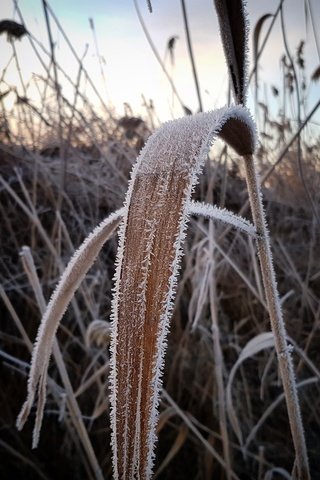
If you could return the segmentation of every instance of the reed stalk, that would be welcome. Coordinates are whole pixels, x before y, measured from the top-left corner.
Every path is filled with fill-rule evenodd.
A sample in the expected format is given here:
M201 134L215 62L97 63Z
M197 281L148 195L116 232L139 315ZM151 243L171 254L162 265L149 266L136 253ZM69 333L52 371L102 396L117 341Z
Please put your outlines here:
M244 157L245 162L246 178L252 213L257 231L257 243L263 281L270 319L271 325L275 340L275 344L286 401L288 414L296 456L296 460L293 474L296 479L303 480L310 480L307 452L297 390L291 353L286 338L286 332L277 289L271 251L269 235L266 224L266 220L263 208L260 187L252 154Z

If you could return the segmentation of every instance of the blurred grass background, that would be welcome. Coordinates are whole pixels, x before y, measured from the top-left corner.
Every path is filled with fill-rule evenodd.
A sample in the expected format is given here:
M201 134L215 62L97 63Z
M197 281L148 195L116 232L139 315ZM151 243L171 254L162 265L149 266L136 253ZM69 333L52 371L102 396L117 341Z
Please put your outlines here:
M18 74L21 57L16 48L19 35L34 42L34 53L42 59L46 74L34 75L33 82L38 94L33 98L22 74L17 84L7 83L5 66L0 77L0 285L0 479L18 479L95 478L79 437L75 431L56 366L51 362L47 401L39 448L31 451L32 421L19 433L15 428L15 420L25 397L30 347L42 318L20 255L22 245L30 248L47 301L66 263L88 233L108 214L122 205L131 168L141 148L159 121L153 102L145 99L143 111L137 113L126 103L123 114L107 105L98 91L99 107L89 96L90 75L79 56L76 69L71 72L61 69L55 54L54 40L45 47L22 27L22 16L18 25L0 23L1 32L8 35L8 42ZM235 415L240 425L245 444L241 449L231 424L232 410L227 405L229 442L234 474L243 479L288 478L294 455L274 350L268 342L259 352L249 342L270 329L254 243L243 235L204 220L191 219L168 344L155 473L158 479L198 479L227 478L215 455L223 456L215 369L221 369L226 388L233 367L240 355L248 354L230 384ZM319 125L308 114L317 103L311 104L308 93L319 81L319 59L315 59L312 79L305 72L304 44L299 40L292 62L284 50L281 60L283 87L267 86L279 108L276 114L269 106L260 80L255 106L260 136L257 158L261 174L278 282L288 333L294 345L294 356L313 479L319 478L318 455L320 443L319 392L319 319L320 307L319 176L320 164ZM60 347L93 449L106 478L112 478L107 388L108 366L108 335L91 327L96 319L108 322L117 241L115 236L104 248L67 312L58 333ZM250 217L242 165L222 143L211 152L194 196ZM61 77L68 78L74 94L65 96ZM218 365L214 345L217 335L223 356ZM54 22L53 13L46 2L48 14L47 31ZM213 290L216 323L212 323L212 305L209 294ZM209 239L214 235L214 254L209 252ZM302 124L301 136L295 135ZM208 275L208 263L214 266Z

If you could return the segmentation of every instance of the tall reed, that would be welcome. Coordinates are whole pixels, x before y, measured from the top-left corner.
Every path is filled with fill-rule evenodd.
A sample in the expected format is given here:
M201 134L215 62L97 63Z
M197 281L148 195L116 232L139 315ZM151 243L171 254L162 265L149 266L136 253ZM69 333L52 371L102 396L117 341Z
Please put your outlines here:
M283 384L292 436L296 454L296 459L293 471L294 478L303 479L310 479L307 452L302 421L291 353L287 343L286 332L276 283L267 224L262 202L262 194L252 153L244 156L246 177L252 213L256 229L258 234L257 243L263 281L272 330L275 337L275 342L281 377ZM215 0L219 21L221 36L234 92L235 102L244 105L246 97L247 76L248 24L245 1L241 0Z

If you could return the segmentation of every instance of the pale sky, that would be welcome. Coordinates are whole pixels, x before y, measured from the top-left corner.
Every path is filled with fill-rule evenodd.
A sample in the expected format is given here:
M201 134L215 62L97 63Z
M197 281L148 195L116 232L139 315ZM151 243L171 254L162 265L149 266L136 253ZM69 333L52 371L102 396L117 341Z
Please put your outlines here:
M89 44L84 64L101 95L112 104L120 115L124 114L123 103L128 101L136 115L143 111L141 93L148 99L153 99L156 110L162 121L171 118L172 96L170 86L148 44L135 11L133 0L51 0L50 4L80 58ZM211 110L226 103L227 75L214 7L212 0L186 0L186 5L204 109ZM198 106L187 48L180 0L153 0L153 13L149 14L145 0L138 0L142 14L153 41L163 60L169 37L178 36L175 51L175 66L172 71L168 57L166 64L182 100L192 111L196 111ZM310 24L307 38L304 11L304 0L284 0L285 19L291 53L295 56L296 48L302 39L306 40L305 52L307 81L320 62ZM262 57L260 72L261 98L262 102L275 103L269 88L271 84L281 89L280 59L284 52L279 19ZM41 0L20 0L19 5L29 31L49 49ZM30 79L33 73L44 73L31 48L27 38L15 42L24 79ZM75 80L78 72L78 67L62 37L52 21L57 60L68 74ZM247 0L252 35L254 25L263 14L275 12L280 0ZM4 68L13 52L4 35L0 35L0 70ZM107 92L103 83L92 31L89 24L89 17L94 21L100 56L105 60L103 67L106 80ZM17 20L12 0L1 0L1 18L13 18ZM309 110L320 96L320 82L310 85L309 96ZM15 64L11 63L5 77L8 83L17 85L18 81ZM315 25L320 25L320 0L309 0L314 12ZM174 116L181 116L182 112L176 99L174 105ZM61 79L65 95L72 92ZM271 20L266 21L262 34L262 38ZM32 88L28 93L32 98Z

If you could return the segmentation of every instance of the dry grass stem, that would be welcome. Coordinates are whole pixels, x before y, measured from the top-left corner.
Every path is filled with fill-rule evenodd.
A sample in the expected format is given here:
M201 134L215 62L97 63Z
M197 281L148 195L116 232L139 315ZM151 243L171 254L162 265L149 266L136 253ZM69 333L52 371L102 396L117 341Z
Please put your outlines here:
M224 363L218 317L218 303L216 270L216 258L217 258L215 246L213 239L214 237L214 227L212 223L209 224L209 247L208 252L209 274L208 276L210 280L208 287L210 309L210 313L212 321L212 329L214 360L214 364L215 382L217 386L218 406L219 426L222 439L223 451L226 464L226 476L228 480L231 480L232 476L232 464L230 444L227 421L225 395L224 374Z
M293 441L296 453L296 471L294 471L294 477L302 480L306 480L310 479L308 459L301 415L292 359L286 339L286 332L281 309L276 283L269 237L262 202L259 183L255 169L252 155L245 156L246 177L252 213L258 234L257 243L265 294L268 306L271 324L274 335L277 354L287 405L289 421L291 428Z
M287 345L285 328L276 284L269 238L262 202L261 193L254 162L252 155L244 155L246 178L251 208L255 226L257 231L257 244L265 293L272 328L275 338L276 348L287 405L288 413L296 456L293 475L300 480L306 480L310 478L306 446L294 373L292 359ZM215 3L218 15L223 46L235 95L236 103L245 104L245 92L247 81L247 71L246 67L247 53L248 20L245 8L247 4L242 0L216 0ZM300 110L298 110L298 123L300 128ZM300 142L298 157L300 166ZM281 19L283 20L281 7Z

